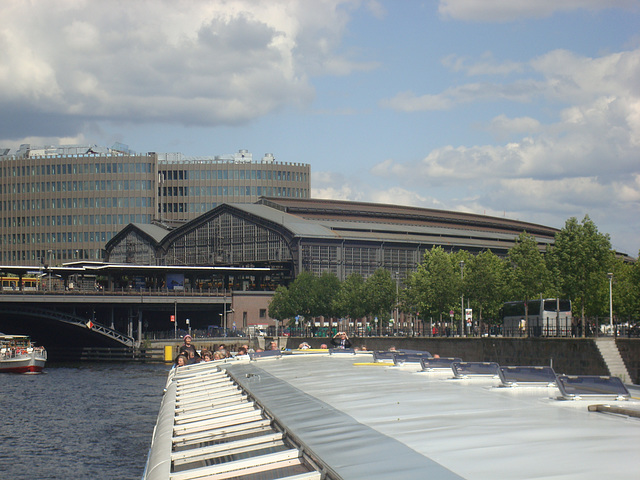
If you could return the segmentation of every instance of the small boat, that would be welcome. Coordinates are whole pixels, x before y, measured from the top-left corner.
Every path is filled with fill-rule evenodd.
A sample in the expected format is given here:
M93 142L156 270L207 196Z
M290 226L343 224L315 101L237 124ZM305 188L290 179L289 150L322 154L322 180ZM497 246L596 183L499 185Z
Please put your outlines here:
M4 335L0 334L0 373L38 373L42 371L47 359L47 353L44 347L40 347L34 346L31 342L30 337L23 335Z

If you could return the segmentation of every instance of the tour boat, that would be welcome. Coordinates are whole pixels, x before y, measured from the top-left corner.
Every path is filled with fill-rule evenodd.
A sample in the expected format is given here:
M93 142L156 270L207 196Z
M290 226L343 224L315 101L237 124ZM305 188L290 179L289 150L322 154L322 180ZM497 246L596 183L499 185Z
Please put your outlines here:
M24 335L0 335L0 373L38 373L42 371L47 359L47 353L44 347L37 347L32 344L30 338Z
M640 400L616 377L562 375L545 366L504 366L489 362L464 362L457 358L440 358L425 352L384 352L378 355L345 349L329 351L262 352L236 358L173 368L169 374L148 457L143 480L249 479L274 480L330 480L451 479L485 480L503 478L514 480L543 479L600 480L604 478L637 478L640 466L637 450L640 440Z

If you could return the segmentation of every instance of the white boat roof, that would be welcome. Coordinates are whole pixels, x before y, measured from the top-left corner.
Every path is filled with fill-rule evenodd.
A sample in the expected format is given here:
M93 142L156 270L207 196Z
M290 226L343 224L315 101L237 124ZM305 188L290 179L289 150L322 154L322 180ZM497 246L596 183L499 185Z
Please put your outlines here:
M421 371L419 364L374 364L370 354L334 355L311 353L222 363L215 362L174 369L170 375L145 474L145 480L207 478L305 478L380 479L413 478L464 479L575 479L636 478L640 469L640 458L636 451L640 441L640 420L632 412L640 413L640 401L633 396L626 400L593 398L578 400L559 400L560 392L556 386L503 387L498 377L454 378L451 370ZM215 410L233 404L227 397L215 397L227 383L237 395L244 395L272 421L276 431L285 433L316 467L316 472L279 474L265 471L254 465L255 474L241 469L224 474L223 460L201 456L180 462L180 455L186 458L217 442L220 425L209 420ZM604 404L633 415L592 412L588 406ZM240 461L229 452L229 464Z
M12 340L27 340L31 337L24 335L8 335L0 334L0 340L5 340L7 341Z

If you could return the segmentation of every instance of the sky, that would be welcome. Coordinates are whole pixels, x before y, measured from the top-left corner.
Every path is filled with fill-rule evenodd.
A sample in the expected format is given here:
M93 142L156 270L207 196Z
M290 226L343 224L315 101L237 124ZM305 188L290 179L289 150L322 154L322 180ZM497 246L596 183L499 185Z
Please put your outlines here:
M0 12L0 147L15 149L24 142L34 145L123 143L136 152L179 152L185 155L212 156L248 149L257 159L272 152L278 161L311 164L311 197L418 206L510 218L561 228L569 218L590 216L602 233L610 234L613 249L636 257L640 249L640 0L172 0L2 0Z

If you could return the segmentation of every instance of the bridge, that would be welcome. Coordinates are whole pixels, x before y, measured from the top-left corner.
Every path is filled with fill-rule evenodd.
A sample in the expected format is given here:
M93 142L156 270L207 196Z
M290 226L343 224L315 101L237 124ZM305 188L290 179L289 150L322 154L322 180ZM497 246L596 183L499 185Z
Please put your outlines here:
M219 292L213 291L100 291L79 290L69 291L4 291L0 292L0 332L30 335L37 344L45 346L49 350L61 350L81 347L133 348L141 345L146 331L169 331L187 328L187 318L192 328L220 327L225 310L229 311L233 294L228 291ZM172 316L177 319L178 325L170 321Z

